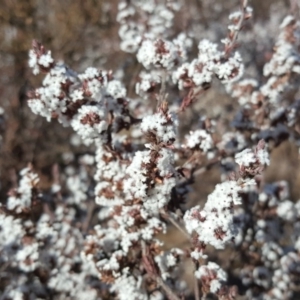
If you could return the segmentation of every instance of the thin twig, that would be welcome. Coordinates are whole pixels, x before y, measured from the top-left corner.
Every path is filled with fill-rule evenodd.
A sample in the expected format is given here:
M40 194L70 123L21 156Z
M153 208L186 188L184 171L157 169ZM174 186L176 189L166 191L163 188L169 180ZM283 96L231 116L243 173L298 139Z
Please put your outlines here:
M164 100L165 102L168 96L168 94L166 92L166 82L167 78L166 73L165 71L161 71L163 72L161 78L161 87L159 93L156 97L157 97L157 107L161 107L159 106L161 105Z
M198 280L195 276L194 279L194 292L195 300L200 300L200 293Z
M246 9L248 4L248 0L242 0L241 11L241 16L237 25L236 26L237 29L236 29L229 45L227 45L226 53L227 57L229 55L231 51L234 47L238 37L240 31L241 31L243 24L245 20L246 13Z
M179 225L178 222L169 214L165 212L164 211L164 215L169 222L170 220L170 224L171 223L181 232L189 239L190 239L190 235L186 232L184 228L183 229L181 225L180 227L180 223Z
M161 277L158 276L154 278L159 286L164 290L169 300L183 300L179 298L167 284L163 281Z
M148 275L158 284L158 286L162 288L166 294L169 300L183 300L178 297L175 293L163 280L155 269L154 262L153 258L144 240L141 242L142 254L145 270L146 270Z
M205 172L220 162L220 158L219 157L215 157L217 158L212 159L207 165L198 169L194 171L193 176L197 176L204 173Z
M91 201L91 202L88 207L87 214L86 218L82 226L83 232L87 233L88 229L89 229L90 225L96 205L94 201Z

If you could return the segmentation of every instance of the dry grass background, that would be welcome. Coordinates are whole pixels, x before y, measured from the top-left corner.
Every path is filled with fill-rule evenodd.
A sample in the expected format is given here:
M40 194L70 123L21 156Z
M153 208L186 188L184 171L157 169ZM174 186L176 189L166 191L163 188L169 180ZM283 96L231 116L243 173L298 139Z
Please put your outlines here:
M71 134L70 130L62 127L55 122L49 123L43 119L32 114L27 107L25 97L26 90L31 86L37 86L42 78L34 78L30 73L27 66L28 49L30 49L32 39L36 39L42 42L47 48L52 50L54 57L63 60L77 71L82 71L88 66L92 66L115 70L120 67L124 68L130 86L130 78L135 75L136 61L129 55L121 52L119 48L118 25L115 20L118 0L67 0L63 1L55 0L1 0L0 5L0 104L5 110L5 130L1 133L3 137L2 146L0 152L0 197L4 202L6 193L16 182L16 174L31 161L41 177L41 188L48 188L52 182L51 169L54 164L61 161L62 154L71 150L77 153L83 152L87 149L72 149L68 141ZM272 152L271 165L266 172L266 182L285 179L291 184L291 199L300 199L300 166L298 149L289 142L286 142ZM210 16L204 14L202 8L206 5L221 5L221 13L225 14L239 5L239 0L226 1L220 0L212 1L186 0L186 4L182 15L176 18L176 28L180 29L192 22L202 21L209 26ZM204 109L208 114L224 113L224 107L236 105L226 95L215 90L211 90L199 101L192 111L187 112L191 118L197 117ZM191 195L191 203L202 203L219 180L219 168L214 168L199 177L194 187L194 191ZM268 17L270 5L275 2L271 0L265 1L254 0L249 3L254 7L256 19ZM186 246L186 239L176 231L172 229L166 238L167 247L181 244ZM196 20L192 15L191 11L198 12ZM288 1L279 0L285 6L289 5ZM191 268L186 266L187 271Z

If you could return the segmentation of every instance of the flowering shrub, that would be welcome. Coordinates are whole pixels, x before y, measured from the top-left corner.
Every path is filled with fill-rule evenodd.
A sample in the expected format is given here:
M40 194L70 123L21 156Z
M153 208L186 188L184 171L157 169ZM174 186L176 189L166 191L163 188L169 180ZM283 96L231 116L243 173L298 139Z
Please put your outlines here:
M128 96L128 90L119 72L101 70L91 67L79 74L54 59L51 52L35 40L29 53L29 65L34 75L45 74L41 87L31 90L28 94L28 104L33 113L72 128L80 140L91 151L78 158L64 156L65 164L60 174L57 167L53 167L54 181L51 191L40 191L38 176L31 165L21 171L19 185L11 190L7 200L0 208L0 253L1 299L171 299L233 299L243 295L248 299L293 299L297 296L300 274L300 202L290 201L288 184L284 181L265 184L263 171L270 163L269 153L287 138L299 144L300 104L297 95L300 67L300 24L291 14L282 21L273 54L263 67L263 78L247 80L242 56L237 49L238 36L252 16L252 9L243 0L241 9L229 15L228 35L217 44L207 39L197 41L190 32L175 34L172 29L174 16L180 10L182 3L176 0L120 1L117 17L122 50L135 56L142 69L136 79L135 95ZM211 88L222 88L239 103L238 111L232 121L232 129L219 136L217 130L222 121L202 115L196 127L186 131L182 125L186 112ZM219 165L223 172L220 180L203 205L189 206L189 193L198 175L208 170L211 165ZM167 234L173 225L188 239L189 247L168 248L163 244L162 234ZM185 282L182 270L189 264L193 265L194 288ZM228 256L229 264L218 260L216 255L221 252ZM197 55L193 54L193 44L198 42Z

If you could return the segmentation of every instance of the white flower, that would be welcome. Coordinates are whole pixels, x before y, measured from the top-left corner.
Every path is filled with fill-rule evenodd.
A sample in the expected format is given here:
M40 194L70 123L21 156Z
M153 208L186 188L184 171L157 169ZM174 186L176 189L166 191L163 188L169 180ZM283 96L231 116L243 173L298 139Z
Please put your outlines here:
M261 165L268 165L270 164L269 153L266 148L262 148L264 149L259 149L256 154L257 157Z
M214 144L211 136L207 131L202 129L198 129L198 130L191 132L190 133L187 137L186 146L189 148L196 148L196 147L200 149L205 153L206 153L211 149L212 149Z
M98 105L94 106L90 105L83 105L78 111L77 115L72 119L71 124L72 127L85 142L90 144L93 140L97 139L101 139L101 134L107 130L108 124L106 120L106 110L104 106Z
M153 41L149 40L145 40L142 44L137 54L137 59L140 63L144 65L144 67L148 69L152 66L159 68L171 69L175 64L176 60L178 57L178 53L176 47L171 42L164 40L160 40Z
M256 158L253 151L250 149L246 149L242 151L235 155L235 159L236 163L240 165L241 166L249 167L250 166L256 162Z

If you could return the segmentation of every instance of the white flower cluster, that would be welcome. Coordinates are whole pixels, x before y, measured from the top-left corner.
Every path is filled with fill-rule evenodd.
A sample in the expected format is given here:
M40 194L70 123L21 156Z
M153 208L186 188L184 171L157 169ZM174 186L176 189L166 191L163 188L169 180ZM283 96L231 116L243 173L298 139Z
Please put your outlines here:
M256 158L254 152L253 153L252 149L245 149L245 150L237 154L236 153L235 160L240 166L243 166L248 167L256 162Z
M276 46L276 50L273 55L271 60L264 67L264 76L269 77L268 81L261 87L261 91L262 95L268 99L272 103L280 102L281 98L281 94L287 89L289 84L287 78L283 79L285 74L289 74L289 76L300 73L300 56L298 52L298 48L300 44L299 33L299 23L291 16L287 16L283 21L280 27L280 32Z
M140 78L138 82L136 84L135 90L137 94L143 96L147 93L151 91L153 89L159 84L161 83L162 78L162 74L159 73L159 71L154 70L150 73L146 72L141 72L139 76Z
M206 204L202 210L197 206L187 211L184 216L185 227L191 235L194 231L197 235L197 238L200 242L214 246L217 249L223 249L227 243L233 240L237 233L237 227L234 222L233 215L233 206L241 204L241 199L239 193L241 189L235 181L228 181L217 185L212 193L208 197Z
M30 96L28 102L29 106L33 112L47 118L48 122L53 118L57 118L65 126L71 125L81 138L86 145L96 141L98 142L105 138L105 134L108 128L108 115L113 112L115 124L113 124L115 130L121 130L118 124L122 123L126 123L124 113L125 102L118 101L126 96L126 91L120 81L113 79L112 74L109 72L99 70L95 68L89 68L82 74L77 74L63 65L53 63L46 76L43 82L43 87L36 89Z
M221 269L221 267L215 263L214 262L210 262L206 265L204 265L200 266L198 270L196 270L195 274L196 278L201 279L204 285L209 286L209 288L210 292L216 294L221 288L224 283L227 279L227 275L225 271Z
M109 74L107 73L92 67L88 67L83 74L79 74L78 77L84 84L82 89L78 89L78 88L73 91L72 97L72 101L76 102L76 101L84 99L83 94L85 94L91 97L96 101L98 102L102 100L101 98L105 91L105 87L107 86L108 82L108 78Z
M295 287L295 282L293 278L299 276L300 258L296 253L290 252L283 256L280 260L280 266L274 273L272 280L274 287L271 291L272 298L278 300L284 298L289 298L293 297L292 291Z
M171 0L173 1L166 0L152 1L154 0L146 1L134 0L129 3L124 1L121 1L118 6L118 11L117 20L120 24L119 35L121 39L121 43L120 46L123 51L128 52L136 52L142 42L144 37L153 40L159 37L164 38L172 27L173 23L174 13L180 9L180 0ZM147 17L145 20L145 14Z
M213 149L214 144L213 141L211 134L206 131L207 130L201 129L197 129L199 130L191 131L189 134L186 138L186 147L190 148L191 149L199 149L205 153L206 153L210 150Z
M137 60L147 69L153 66L155 67L167 69L167 70L173 68L178 58L178 52L174 44L168 41L159 39L154 41L149 40L145 40L142 44L138 51L137 56Z
M176 137L177 126L177 120L176 116L171 114L167 115L160 113L155 113L157 114L150 115L143 118L141 125L141 130L146 134L153 134L156 140L157 144L161 143L170 144L174 142Z
M100 105L94 106L89 105L85 105L78 109L78 112L71 122L72 127L85 142L89 144L95 140L95 139L100 140L101 136L108 128L108 124L106 120L107 113L105 107Z
M164 280L171 277L170 270L174 269L177 266L181 256L183 256L184 252L180 249L174 248L169 251L161 254L157 256L154 258L160 270L161 275ZM174 276L174 273L171 274Z
M29 55L29 64L35 74L46 73L42 86L28 93L28 103L33 112L49 119L55 118L64 125L69 125L88 147L89 154L77 156L69 152L63 154L62 174L53 166L53 187L41 197L37 189L38 177L29 168L22 171L19 186L11 191L5 204L0 206L0 263L5 271L4 284L0 284L1 299L102 299L106 298L156 300L193 297L183 279L179 265L189 260L194 264L195 290L204 299L211 293L222 299L234 299L235 289L227 286L227 271L221 251L205 251L211 246L218 250L232 247L237 252L238 268L232 266L231 275L241 278L240 285L249 299L290 299L294 297L299 276L300 224L300 204L290 197L286 183L264 184L263 168L270 164L269 151L273 146L264 141L275 140L274 147L290 136L298 142L299 101L284 100L281 96L299 73L299 25L293 17L288 17L283 21L279 38L272 59L263 67L266 84L260 85L257 80L240 79L245 69L240 53L236 51L238 34L251 13L244 0L241 12L231 14L228 36L223 41L223 50L217 44L203 38L199 43L197 57L190 60L191 38L196 32L174 33L171 29L180 1L158 0L134 0L119 2L117 19L120 25L121 50L133 53L144 69L140 72L140 65L134 76L137 82L128 80L128 93L124 85L112 75L126 72L103 71L92 67L79 74L53 60L51 53L35 41ZM231 125L236 128L229 133L223 113L217 118L200 118L201 122L193 131L186 130L186 125L192 123L183 111L210 87L214 78L218 78L242 107ZM203 205L185 206L193 182L198 189L196 176L216 165L222 167L221 183L216 184ZM169 223L188 237L189 247L184 251L161 242L162 238L156 236L167 232ZM127 99L135 84L137 99ZM210 260L217 257L220 266ZM288 96L297 95L295 88ZM228 115L232 112L229 104ZM72 146L81 144L75 141ZM290 238L285 240L288 231Z
M300 44L299 35L300 23L294 17L289 15L283 20L279 30L279 34L273 54L270 60L264 65L263 72L264 77L263 84L259 84L258 81L251 79L244 79L229 85L227 89L233 96L237 98L240 104L244 106L239 113L239 118L236 118L235 127L261 127L261 132L253 135L253 138L262 138L266 140L274 140L276 144L286 135L288 130L286 126L293 126L297 119L295 113L298 103L294 100L292 104L288 102L286 96L291 90L296 89L295 84L299 75L299 66L300 58L298 49ZM260 117L264 113L264 118L263 123ZM280 121L286 119L285 123Z
M2 255L1 260L5 260L3 261L9 260L7 256L11 255L12 251L12 249L20 244L21 240L25 233L24 229L20 220L16 219L11 216L7 216L1 213L0 216L0 251Z
M245 266L239 274L245 286L249 287L254 283L265 291L260 293L266 299L292 299L294 287L297 281L298 272L300 257L296 254L297 248L297 240L299 236L299 221L300 217L299 210L299 201L295 203L287 199L289 197L287 184L283 182L270 184L265 186L263 190L254 201L258 202L257 204L260 209L255 213L253 208L252 214L245 213L244 218L245 223L250 217L255 223L253 230L249 228L243 242L249 249L249 253L258 253L259 261L258 265L249 267ZM290 238L294 240L293 246L288 248L284 246L284 241L286 237L286 229L282 228L283 220L286 225L290 224L295 228L291 231L295 234ZM248 298L255 298L256 293L254 289L248 288L247 295ZM269 215L267 220L261 218L262 213ZM251 207L257 205L252 202Z
M146 69L150 69L151 67L160 68L168 70L172 69L177 64L182 60L185 60L187 56L187 52L191 45L189 42L189 38L185 35L181 35L176 39L172 42L167 40L159 39L153 41L148 39L142 42L141 46L137 53L137 59Z
M35 75L39 74L42 68L46 70L46 69L50 68L51 64L55 63L51 55L51 51L44 52L43 50L40 54L40 52L33 49L32 48L29 52L29 64L30 68L32 68L34 76Z
M136 151L132 154L127 155L123 148L128 141L124 139L114 139L113 149L107 149L103 143L97 143L97 151L95 159L97 164L97 170L95 178L98 182L95 189L97 204L108 208L101 215L101 219L114 218L109 221L109 227L95 226L95 234L87 236L82 258L98 269L101 280L111 282L111 290L120 293L124 290L119 285L121 281L127 288L137 295L137 299L145 297L145 291L138 285L137 280L142 283L143 279L136 269L136 276L130 276L131 269L127 267L129 263L128 258L131 252L138 248L141 241L151 243L158 232L165 232L167 226L159 218L159 210L167 206L170 200L171 190L176 186L173 152L166 147L172 144L176 136L175 132L174 117L167 113L165 109L161 109L155 114L143 119L141 129L149 138L148 150ZM121 160L115 156L116 151L120 152Z
M256 90L258 86L258 82L256 80L252 79L243 79L241 80L232 84L227 85L227 89L229 93L231 93L234 98L238 99L240 105L244 105L248 103L251 103L256 104L258 99L257 92Z
M131 207L125 206L120 213L115 218L115 228L111 227L106 229L99 226L95 226L96 234L87 237L85 243L85 248L82 254L82 258L87 261L100 271L99 276L105 281L107 276L116 281L114 286L119 284L117 282L122 276L127 269L126 262L128 263L128 256L132 249L136 248L140 240L151 241L153 240L155 233L157 233L165 230L165 224L158 219L151 216L138 205ZM145 228L139 229L136 223L141 223L146 224Z
M199 51L198 58L193 60L191 63L183 63L173 74L173 81L178 84L179 89L192 86L197 87L205 87L210 85L215 75L219 78L222 83L227 84L239 80L243 74L244 68L240 54L237 52L227 59L224 52L218 50L218 45L207 40L201 40L198 46Z
M21 213L27 209L31 207L32 203L38 196L35 190L39 181L38 175L32 172L31 168L25 168L20 172L21 178L20 182L19 187L11 191L10 195L7 201L7 209L12 210L18 213Z
M120 161L115 159L112 153L106 150L100 145L97 150L95 159L97 164L97 170L95 176L95 180L98 182L95 188L96 202L99 205L105 206L109 206L119 205L124 203L124 192L125 188L122 182L125 176L126 165L122 164Z
M48 213L44 212L37 216L37 220L33 222L30 218L35 212L35 209L41 205L41 199L36 198L34 201L27 201L25 207L20 211L21 204L13 208L11 206L9 211L16 213L23 212L14 216L6 215L0 210L0 251L1 255L0 262L6 268L6 272L16 272L12 279L6 276L7 283L1 293L1 299L17 299L14 297L19 297L23 298L30 295L34 299L47 297L49 289L65 298L70 296L75 299L80 299L80 295L85 296L89 295L89 299L98 299L98 293L97 288L89 278L97 274L96 270L83 264L80 258L80 248L83 243L83 236L79 229L75 227L73 223L75 219L75 210L65 207L64 204L59 204L51 217ZM39 180L36 174L33 173L29 167L20 172L22 177L19 183L19 187L11 192L19 191L19 193L32 190L37 189L36 185ZM76 265L78 269L76 272L72 271ZM11 200L10 196L7 201L7 205ZM26 197L31 197L28 192ZM31 282L34 277L34 284ZM34 193L30 193L32 198Z
M255 151L251 149L246 149L241 152L237 153L235 156L235 160L237 164L239 164L240 168L244 168L242 167L248 168L252 167L256 165L269 165L270 163L269 154L263 142L262 144L257 147Z
M160 209L167 205L170 199L171 190L175 187L176 183L174 164L174 156L173 152L165 148L161 148L157 153L155 150L137 151L131 163L126 170L126 174L130 176L124 180L124 186L126 190L126 200L128 201L133 198L141 199L147 212L156 215ZM149 172L156 172L152 169L155 165L157 169L157 174L154 173L151 181L149 183Z
M53 68L50 71L46 76L43 82L43 87L37 89L28 102L28 104L32 111L36 114L38 114L44 117L49 121L53 116L58 117L58 120L63 124L68 124L68 123L64 115L66 113L68 101L68 97L66 87L76 81L76 79L70 71L63 65L57 65Z
M300 41L299 39L298 32L294 32L290 35L288 35L287 30L293 29L299 25L293 16L289 15L282 22L280 29L280 33L275 48L276 49L273 55L271 60L264 66L264 76L274 76L278 77L283 75L289 72L300 73L300 59L299 54L296 48Z

